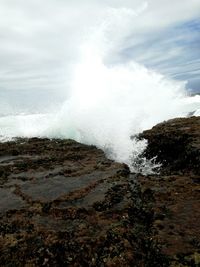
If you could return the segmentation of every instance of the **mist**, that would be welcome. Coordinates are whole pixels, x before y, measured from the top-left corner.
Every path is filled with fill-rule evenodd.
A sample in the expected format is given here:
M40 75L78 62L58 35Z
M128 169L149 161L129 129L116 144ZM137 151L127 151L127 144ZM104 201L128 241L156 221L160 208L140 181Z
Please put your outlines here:
M197 50L189 51L185 60L191 59L191 65L186 64L183 60L178 65L175 61L185 53L187 45L183 40L188 28L188 21L198 21L200 6L199 1L177 1L171 6L168 1L109 1L75 1L71 3L59 0L43 1L6 1L0 0L0 19L1 23L0 32L1 41L0 46L0 135L2 141L18 136L29 137L71 138L87 144L93 144L103 149L110 158L126 163L135 171L142 166L137 166L137 158L141 155L146 145L146 140L137 141L137 134L164 120L176 117L187 116L190 111L199 112L200 106L200 97L189 97L192 88L187 86L198 79L199 69L199 60L193 60L194 54ZM144 171L153 171L152 162L147 162L143 159ZM198 38L196 34L198 27L194 28L187 38L192 37L195 44ZM165 34L173 29L177 29L177 35ZM131 141L131 136L136 136ZM156 40L152 46L156 35Z

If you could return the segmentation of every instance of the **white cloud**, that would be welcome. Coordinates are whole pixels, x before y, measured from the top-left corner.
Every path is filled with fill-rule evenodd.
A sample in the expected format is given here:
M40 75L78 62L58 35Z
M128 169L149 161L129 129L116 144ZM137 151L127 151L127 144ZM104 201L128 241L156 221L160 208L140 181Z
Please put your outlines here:
M151 0L147 1L133 0L84 0L76 0L72 1L60 0L0 0L0 90L5 92L7 90L13 90L17 91L22 90L30 91L30 95L34 92L47 90L56 96L56 90L65 95L67 90L71 68L78 59L80 51L80 44L92 33L97 34L97 26L106 21L108 28L104 33L109 49L106 60L109 62L115 61L121 51L126 47L133 46L139 43L145 43L147 49L149 36L156 34L168 27L172 27L176 24L190 20L200 15L200 0L178 0L171 2L168 0ZM137 56L138 59L143 57L143 62L151 60L155 62L161 60L169 60L173 57L173 53L181 55L182 52L180 47L175 47L169 51L169 56L156 48L146 52L141 50Z

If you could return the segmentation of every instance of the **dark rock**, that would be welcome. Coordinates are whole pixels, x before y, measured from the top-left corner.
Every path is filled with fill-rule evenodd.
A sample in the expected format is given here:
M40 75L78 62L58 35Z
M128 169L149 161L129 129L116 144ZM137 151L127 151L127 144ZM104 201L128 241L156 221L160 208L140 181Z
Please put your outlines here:
M145 152L146 157L151 158L157 156L157 161L162 163L162 167L158 175L144 176L140 175L138 178L142 191L150 190L153 195L152 204L154 215L153 227L155 230L152 238L158 241L161 246L162 253L167 256L170 261L170 266L200 266L200 252L198 244L200 243L200 189L199 185L200 175L200 117L193 117L189 118L183 118L171 120L157 125L150 130L146 131L140 135L140 138L146 138L148 141L148 146Z
M150 238L153 213L146 203L150 200L151 190L146 190L143 195L139 187L132 186L134 177L130 176L129 168L124 164L120 164L107 159L102 151L92 146L83 145L71 140L53 140L33 138L34 139L19 139L14 142L0 143L0 262L0 266L105 266L154 266L165 266L159 249L153 241L149 242Z
M200 229L199 225L200 211L199 165L200 137L200 118L193 117L185 119L175 119L156 126L140 135L140 138L148 138L149 145L144 154L149 158L157 156L157 161L163 164L159 174L146 176L130 174L129 168L124 164L120 164L107 159L102 151L93 146L82 145L72 140L42 139L37 138L17 140L0 144L0 266L72 266L76 267L83 266L105 267L124 266L148 267L163 266L200 266Z
M183 118L170 120L166 122L161 123L155 126L150 130L145 131L138 137L148 139L148 146L145 152L145 156L150 159L156 156L158 162L161 162L163 166L162 170L169 173L174 172L188 172L192 171L196 174L200 175L200 117L192 117L188 118Z

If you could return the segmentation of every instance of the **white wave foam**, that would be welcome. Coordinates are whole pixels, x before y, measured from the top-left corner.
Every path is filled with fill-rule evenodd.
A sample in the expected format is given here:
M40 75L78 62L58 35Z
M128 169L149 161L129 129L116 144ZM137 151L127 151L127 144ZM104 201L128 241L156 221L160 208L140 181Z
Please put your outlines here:
M141 171L148 172L152 171L155 166L152 162L148 162L144 159L140 162L138 159L146 146L146 140L138 141L136 137L131 141L130 136L136 135L142 131L151 127L160 122L171 118L187 116L188 112L196 110L200 107L200 100L196 97L187 97L185 87L185 82L180 82L172 80L133 61L122 63L106 63L109 56L119 45L121 36L125 34L126 25L132 23L132 19L136 16L136 13L118 9L116 10L111 10L106 21L102 24L95 28L89 33L87 38L81 46L81 57L79 63L74 65L73 75L71 78L70 96L62 106L57 108L57 112L51 114L21 115L5 117L0 118L0 132L1 140L5 140L5 137L10 138L17 136L29 137L38 136L43 137L72 138L78 141L88 144L93 144L105 150L110 157L118 161L127 163L131 167L133 171ZM124 24L122 24L124 13L127 16Z

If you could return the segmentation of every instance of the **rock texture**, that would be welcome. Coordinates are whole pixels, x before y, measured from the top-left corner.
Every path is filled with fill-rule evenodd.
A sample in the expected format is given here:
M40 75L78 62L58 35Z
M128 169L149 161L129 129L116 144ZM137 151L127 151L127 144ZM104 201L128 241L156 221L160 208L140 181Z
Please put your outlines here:
M192 117L188 118L183 118L173 119L166 122L161 123L155 126L150 130L144 131L140 136L140 138L144 138L148 140L148 146L145 152L145 156L148 158L157 157L157 161L162 163L162 173L169 173L173 172L178 174L182 172L191 172L194 174L200 175L200 117Z
M162 252L170 258L172 266L200 266L200 117L174 119L157 125L150 130L144 132L140 137L148 139L148 146L145 152L146 157L151 158L157 155L157 161L162 163L162 167L159 175L146 177L142 176L138 176L142 190L150 190L153 196L154 221L153 226L155 230L154 238L162 245Z
M159 175L144 176L139 174L130 174L127 166L107 159L102 151L93 146L86 146L71 140L27 139L19 139L15 141L0 144L0 266L95 266L99 267L128 266L142 267L147 266L200 266L200 201L199 172L200 118L193 117L186 119L175 119L156 126L151 130L145 132L139 137L148 139L149 144L145 152L146 157L151 158L157 155L157 160L163 164Z
M20 139L15 142L11 142L0 144L0 240L0 266L139 266L147 266L149 262L156 265L165 264L165 257L161 255L158 246L152 242L151 237L152 214L148 204L148 197L142 202L139 188L134 185L134 176L129 175L129 170L126 165L117 163L107 159L102 151L92 146L83 145L70 140L35 139Z

